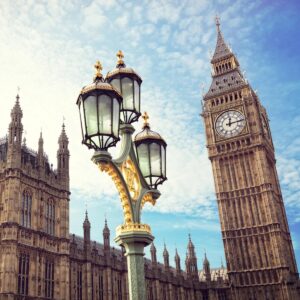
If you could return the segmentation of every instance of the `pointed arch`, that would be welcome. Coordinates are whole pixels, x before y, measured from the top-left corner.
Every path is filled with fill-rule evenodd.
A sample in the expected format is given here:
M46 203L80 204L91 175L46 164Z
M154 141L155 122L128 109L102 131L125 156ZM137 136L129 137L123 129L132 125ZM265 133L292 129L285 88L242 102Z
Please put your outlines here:
M50 234L51 235L55 235L55 220L56 216L55 211L55 202L53 198L49 198L47 202L46 203L46 216L45 214L46 222L46 233Z
M31 190L25 188L22 194L21 207L21 225L28 228L31 228L31 217L32 199L32 194Z

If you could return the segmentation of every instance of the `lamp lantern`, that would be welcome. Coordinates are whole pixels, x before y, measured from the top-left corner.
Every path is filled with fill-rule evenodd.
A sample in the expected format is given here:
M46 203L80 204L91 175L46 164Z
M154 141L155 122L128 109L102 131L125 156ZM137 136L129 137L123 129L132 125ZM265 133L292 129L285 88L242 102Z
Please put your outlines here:
M120 118L123 123L130 124L138 120L141 114L140 111L140 104L141 86L142 80L140 76L131 68L126 67L123 59L124 57L123 51L119 50L116 55L118 58L116 68L109 72L106 77L107 82L111 84L122 95L123 99L121 106L121 113Z
M143 130L135 136L134 142L136 147L138 160L141 171L146 181L151 188L156 189L158 185L163 183L167 179L166 174L166 147L167 145L163 138L157 133L151 130L148 120L150 118L146 112L142 115L144 120Z
M81 92L78 98L77 103L79 108L82 133L82 143L86 145L89 148L93 148L96 150L106 150L110 147L115 146L119 139L120 112L120 108L122 101L122 96L113 86L106 82L105 82L101 73L102 68L101 64L98 60L95 65L96 72L93 83L82 88Z

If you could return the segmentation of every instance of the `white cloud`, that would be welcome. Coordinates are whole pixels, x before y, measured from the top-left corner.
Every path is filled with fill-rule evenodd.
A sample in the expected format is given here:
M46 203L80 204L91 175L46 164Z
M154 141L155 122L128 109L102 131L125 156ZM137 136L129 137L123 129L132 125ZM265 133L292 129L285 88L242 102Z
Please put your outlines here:
M123 27L127 25L128 23L128 16L125 14L121 15L123 16L118 17L115 21L115 26L118 26Z

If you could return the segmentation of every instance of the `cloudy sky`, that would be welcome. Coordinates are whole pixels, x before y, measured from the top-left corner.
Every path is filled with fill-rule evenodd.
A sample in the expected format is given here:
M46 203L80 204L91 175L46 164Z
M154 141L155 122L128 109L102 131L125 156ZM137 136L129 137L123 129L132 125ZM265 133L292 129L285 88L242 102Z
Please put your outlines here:
M202 85L207 90L211 79L210 56L215 47L216 37L214 18L217 13L221 19L221 29L227 42L231 45L248 79L268 111L277 155L277 164L295 250L299 266L300 260L300 146L300 111L299 107L300 81L299 67L300 57L300 24L299 13L300 5L298 1L175 0L148 1L104 0L83 1L75 0L53 0L49 1L29 0L16 1L2 0L0 4L0 136L6 135L10 117L10 111L14 104L18 86L20 86L20 100L24 115L23 123L28 146L37 150L39 132L43 132L45 149L52 163L56 166L57 141L64 116L70 142L71 172L70 231L81 235L85 207L87 205L92 226L91 238L102 242L103 216L107 216L112 235L115 236L114 228L122 222L122 212L116 189L106 174L100 173L90 160L93 153L81 145L81 140L78 113L75 103L81 87L91 82L94 73L93 66L96 60L101 59L105 73L114 68L116 60L115 53L121 48L125 54L125 62L139 73L143 79L142 90L142 110L148 112L152 129L159 131L168 143L168 181L160 188L162 195L155 207L146 206L143 215L143 221L151 225L160 258L165 240L172 258L176 246L184 261L188 234L191 233L197 252L200 267L205 249L213 267L219 266L224 253L221 238L211 169L206 150L203 123L200 116L201 109ZM136 126L137 132L141 126L141 121Z

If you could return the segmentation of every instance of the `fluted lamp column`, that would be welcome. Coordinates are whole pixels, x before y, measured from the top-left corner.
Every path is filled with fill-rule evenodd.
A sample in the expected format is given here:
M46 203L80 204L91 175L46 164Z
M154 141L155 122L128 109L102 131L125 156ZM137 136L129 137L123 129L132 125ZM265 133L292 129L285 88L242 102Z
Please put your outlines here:
M143 115L144 123L142 131L138 133L133 141L132 136L135 130L131 124L137 121L140 116L141 88L142 78L131 68L127 68L123 60L124 56L121 50L117 54L118 59L116 68L108 73L107 77L104 79L101 73L102 68L100 62L95 64L96 72L93 83L82 88L76 103L79 107L82 132L82 143L95 150L92 160L101 171L107 172L114 182L119 193L124 216L124 223L117 227L115 241L126 249L128 271L129 295L130 300L141 300L146 299L144 264L144 247L150 244L154 238L151 233L150 225L141 223L141 212L145 202L155 204L160 195L157 186L166 180L166 143L160 135L150 129L147 112ZM116 145L120 138L122 142L119 156L113 160L108 148Z

